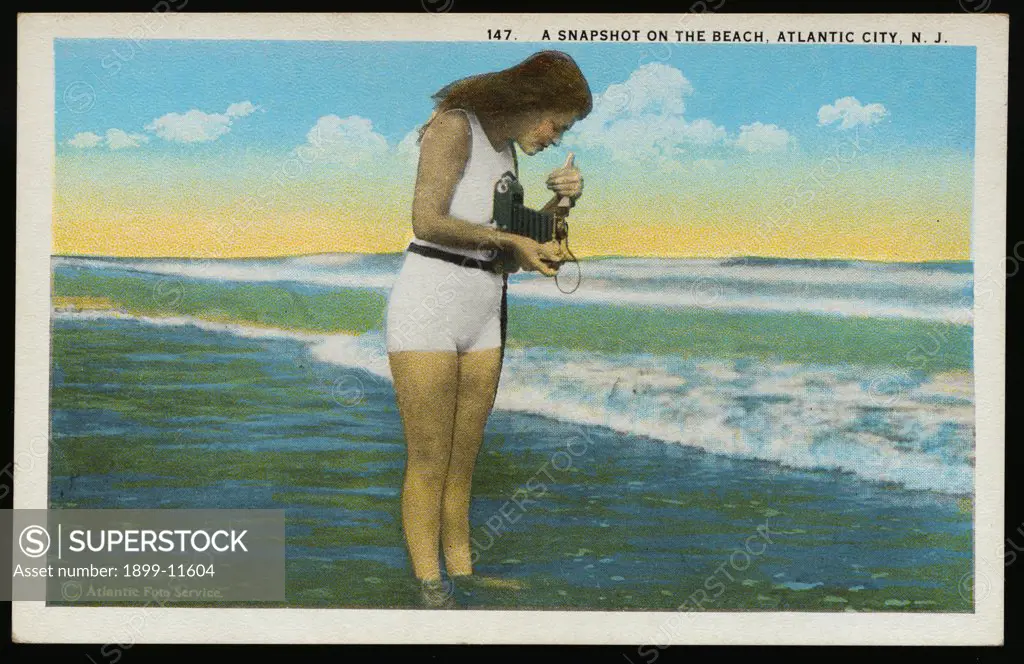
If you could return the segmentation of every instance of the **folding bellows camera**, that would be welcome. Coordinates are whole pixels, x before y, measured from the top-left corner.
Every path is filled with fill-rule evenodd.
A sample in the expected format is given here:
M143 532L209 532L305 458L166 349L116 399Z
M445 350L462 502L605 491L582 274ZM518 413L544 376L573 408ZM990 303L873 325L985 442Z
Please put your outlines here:
M563 215L538 211L527 207L523 203L523 187L512 172L506 172L497 182L494 189L493 218L498 229L528 237L540 243L564 240L567 236L567 224Z

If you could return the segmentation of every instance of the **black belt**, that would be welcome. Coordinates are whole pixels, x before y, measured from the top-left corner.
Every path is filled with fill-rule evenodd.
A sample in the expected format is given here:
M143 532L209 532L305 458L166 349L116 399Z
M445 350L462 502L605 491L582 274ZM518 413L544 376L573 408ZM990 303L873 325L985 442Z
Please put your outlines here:
M499 259L483 260L460 254L443 250L438 248L415 243L411 243L408 248L409 252L416 253L426 257L442 260L459 266L478 269L490 272L499 272L500 264Z

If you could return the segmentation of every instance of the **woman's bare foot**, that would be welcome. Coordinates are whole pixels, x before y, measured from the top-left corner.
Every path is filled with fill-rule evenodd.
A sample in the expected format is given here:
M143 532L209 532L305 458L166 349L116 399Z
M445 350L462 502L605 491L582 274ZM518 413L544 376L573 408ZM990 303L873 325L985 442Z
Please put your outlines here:
M422 608L439 609L448 609L455 608L454 593L454 585L451 580L433 579L420 580L420 604Z

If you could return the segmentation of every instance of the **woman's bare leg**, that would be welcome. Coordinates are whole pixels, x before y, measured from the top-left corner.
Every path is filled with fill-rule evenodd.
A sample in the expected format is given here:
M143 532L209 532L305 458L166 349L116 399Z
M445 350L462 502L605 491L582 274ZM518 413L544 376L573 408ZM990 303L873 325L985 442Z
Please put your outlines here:
M459 355L456 405L451 453L443 492L441 514L441 539L447 572L451 576L470 575L472 571L470 539L469 513L472 478L486 423L493 404L501 369L501 348L463 353Z
M458 358L456 352L438 351L403 351L389 354L390 363L398 406L404 429L407 447L407 459L401 499L403 529L415 576L421 580L440 579L439 556L439 542L442 495L451 455L458 383Z

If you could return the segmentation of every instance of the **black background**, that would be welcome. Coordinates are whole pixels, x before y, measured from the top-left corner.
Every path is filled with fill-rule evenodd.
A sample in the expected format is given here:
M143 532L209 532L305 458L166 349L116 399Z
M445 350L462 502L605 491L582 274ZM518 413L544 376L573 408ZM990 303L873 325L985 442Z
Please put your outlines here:
M367 662L387 660L439 662L507 659L520 662L551 661L623 664L628 657L638 664L637 644L599 647L529 646L179 646L123 643L119 651L97 644L59 645L11 644L9 628L11 603L0 602L0 630L3 634L1 662L43 662L51 658L64 664L133 664L155 660L216 661L257 658ZM977 12L1010 14L1009 108L1006 256L1015 256L1013 247L1024 240L1021 231L1021 129L1014 121L1020 98L1020 16L1013 16L1010 2L979 0L947 0L940 2L847 1L775 2L744 0L705 0L708 6L722 5L714 13L966 13ZM779 658L786 662L844 659L885 661L972 662L1022 661L1020 626L1020 584L1024 563L1006 567L1005 645L1001 647L702 647L674 646L659 652L657 663L706 661L716 658L734 658L747 662ZM16 12L150 12L158 0L132 1L99 0L83 1L13 2L6 47L6 95L2 110L2 152L9 168L7 201L5 207L9 305L3 309L14 319L16 216L16 115L17 39ZM1024 517L1020 509L1022 415L1018 410L1020 359L1018 347L1021 285L1024 281L1024 266L1008 260L1006 358L1006 492L1005 535L1024 547ZM695 0L631 0L627 2L595 3L527 0L451 0L450 13L499 12L590 13L684 13L694 6ZM268 1L188 0L183 12L419 12L445 5L445 0L380 1L355 3L308 0ZM3 361L10 377L6 427L0 435L0 472L13 461L14 341L12 334ZM12 509L13 492L0 499L0 509ZM11 482L0 475L0 487ZM166 0L173 8L181 0ZM1015 255L1024 256L1024 244Z

